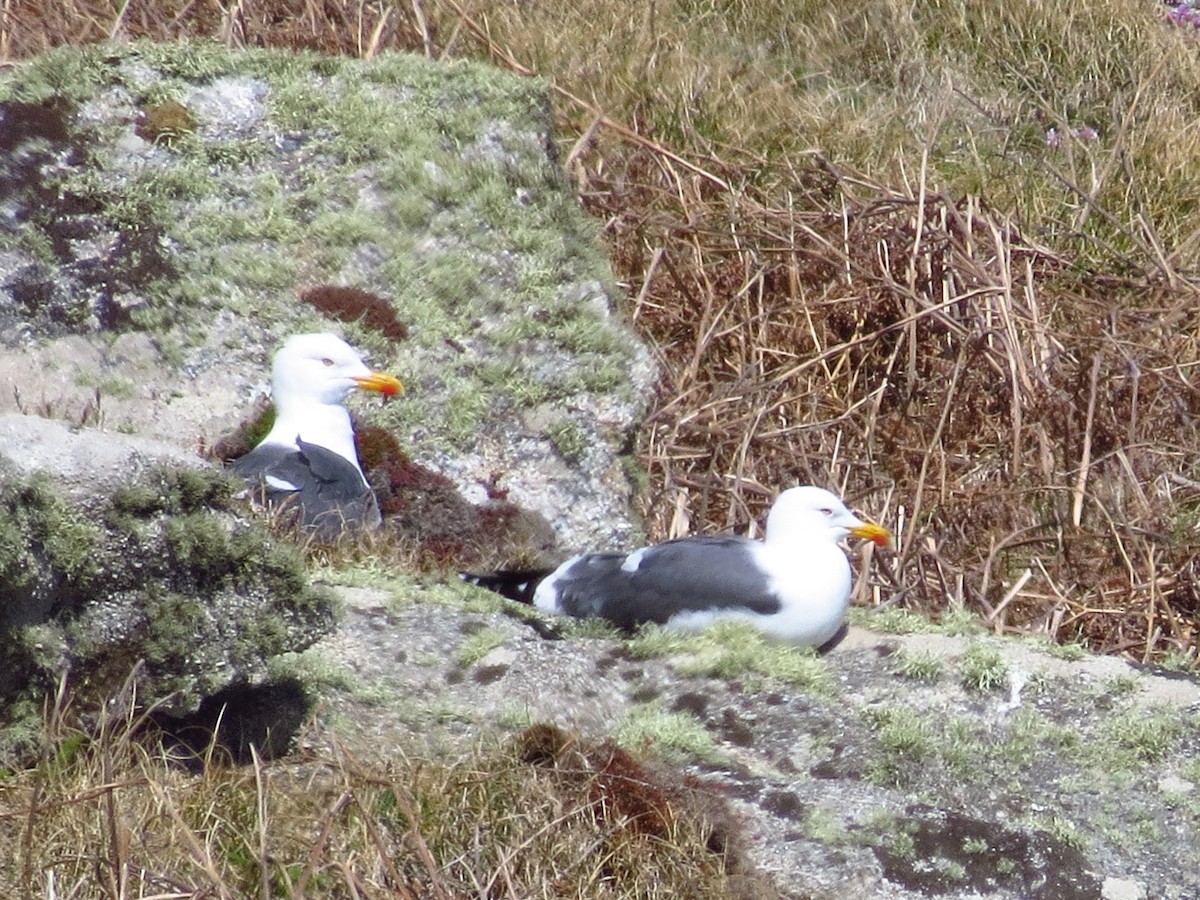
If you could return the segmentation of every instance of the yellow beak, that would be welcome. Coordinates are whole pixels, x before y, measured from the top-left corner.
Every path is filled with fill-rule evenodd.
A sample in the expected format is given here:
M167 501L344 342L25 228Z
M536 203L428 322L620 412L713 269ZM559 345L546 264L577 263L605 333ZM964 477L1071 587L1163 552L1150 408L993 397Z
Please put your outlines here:
M862 525L854 528L849 531L852 536L869 540L881 547L890 547L892 544L892 535L888 529L875 523L867 522Z
M388 374L377 372L373 372L366 376L360 376L353 379L360 389L379 392L387 396L392 396L398 393L402 393L404 389L402 383L396 378Z

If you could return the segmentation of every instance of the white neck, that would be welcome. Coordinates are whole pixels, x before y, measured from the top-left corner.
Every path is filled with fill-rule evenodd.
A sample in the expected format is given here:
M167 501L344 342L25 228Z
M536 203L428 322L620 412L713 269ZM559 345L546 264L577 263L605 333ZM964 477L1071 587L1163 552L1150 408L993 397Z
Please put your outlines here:
M353 431L348 410L339 404L317 404L306 406L302 412L277 408L275 424L261 443L293 447L297 449L296 441L298 437L309 443L316 444L336 453L352 463L361 472L355 447Z

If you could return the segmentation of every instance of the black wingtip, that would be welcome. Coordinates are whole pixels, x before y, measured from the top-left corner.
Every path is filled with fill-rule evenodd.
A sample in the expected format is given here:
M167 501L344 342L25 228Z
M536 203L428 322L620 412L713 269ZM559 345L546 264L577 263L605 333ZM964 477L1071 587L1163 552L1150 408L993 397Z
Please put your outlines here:
M485 574L464 572L459 575L465 581L495 592L511 600L531 605L537 586L552 570L543 569L530 569L526 570L508 570Z

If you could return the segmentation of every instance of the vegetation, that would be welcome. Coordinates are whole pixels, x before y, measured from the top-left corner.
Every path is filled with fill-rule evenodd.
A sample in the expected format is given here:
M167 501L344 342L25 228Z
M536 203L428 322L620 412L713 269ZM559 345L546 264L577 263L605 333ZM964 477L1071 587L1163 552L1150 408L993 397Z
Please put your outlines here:
M690 676L700 675L729 679L741 678L762 681L763 677L814 692L830 690L828 668L812 649L800 648L767 638L751 624L734 621L719 621L697 633L683 633L653 625L644 626L627 644L626 651L635 658L670 657L677 672Z
M1005 685L1008 677L1007 666L999 648L981 643L972 643L965 651L960 661L961 678L963 685L970 689L982 692L998 690Z
M736 821L726 808L670 770L647 767L613 745L574 741L546 726L526 730L507 745L482 747L457 761L397 760L385 767L369 766L347 754L268 767L259 760L237 770L214 764L194 778L137 736L144 723L125 705L112 704L87 737L65 726L65 711L56 707L46 725L46 753L35 769L0 785L0 832L6 848L0 887L5 896L113 897L156 896L264 897L283 896L450 898L519 890L520 895L588 898L697 896L695 885L705 885L704 897L762 897L736 881L742 851Z
M921 682L935 683L940 679L944 666L943 661L930 652L900 648L892 657L890 667L893 673L903 678Z
M296 0L248 0L225 12L135 0L114 12L106 0L62 0L4 11L1 51L19 60L55 45L126 36L215 38L229 47L307 48L369 58L399 48L441 59L477 59L550 80L561 160L605 230L611 262L628 291L627 316L658 351L661 385L637 449L651 476L645 500L650 538L668 536L682 491L693 525L741 526L762 513L775 487L806 480L836 487L899 530L899 551L874 567L879 591L903 590L905 604L933 616L956 604L973 610L998 631L1033 631L1107 651L1194 665L1198 582L1191 560L1200 508L1193 310L1200 235L1195 229L1200 61L1194 27L1147 0L1068 2L881 4L840 8L759 0L725 4L599 0L569 5L432 0L415 7L380 2L313 8ZM469 295L470 260L445 258L437 271L391 273ZM191 44L170 57L173 70L210 74L220 62ZM345 111L297 100L296 115L349 125ZM481 412L460 403L448 427L467 429ZM331 235L341 231L337 202L325 205ZM69 83L73 73L46 70L47 82ZM550 270L539 264L516 283L544 278ZM403 127L374 121L364 106L361 127ZM263 66L296 65L278 54Z
M629 289L624 313L654 349L662 377L639 441L650 538L669 536L673 518L719 529L759 519L775 488L800 480L838 488L899 533L898 553L875 558L865 597L901 596L900 605L937 619L968 608L994 632L1038 633L1054 641L1195 669L1200 585L1194 554L1200 513L1200 400L1196 319L1200 51L1194 31L1148 0L808 4L775 0L540 3L470 0L306 4L300 0L248 0L227 6L146 0L55 0L0 9L0 55L23 61L53 44L135 37L212 39L229 47L307 48L368 59L398 48L442 59L486 60L552 84L560 162L601 224L616 277ZM457 764L422 762L380 774L347 759L183 777L109 729L92 739L58 733L37 769L6 781L0 826L18 861L0 872L5 894L50 893L36 857L68 861L56 893L76 897L98 872L108 896L160 892L429 895L511 893L601 896L619 882L643 897L660 888L720 897L726 870L672 829L631 841L590 803L571 802L500 753ZM1030 716L989 756L989 736L888 709L869 720L883 750L867 773L881 783L915 783L930 764L1008 774L1009 762L1063 744L1063 736ZM1157 760L1182 738L1163 715L1146 724L1132 714L1101 730L1111 755L1136 763ZM465 251L424 269L398 255L390 278L420 278L431 290L469 298L476 273ZM246 244L288 236L288 196L271 196L275 215L239 224ZM360 228L334 205L312 223L338 253ZM213 263L248 274L269 289L291 273L234 253ZM985 654L963 663L962 679L980 691L1001 687L1004 675ZM172 48L172 66L211 75L212 58L185 43ZM480 415L465 383L450 426L465 432ZM472 834L453 832L445 797L477 811ZM627 851L656 850L689 846L675 870ZM1070 821L1041 822L1067 844L1082 840ZM682 719L652 721L647 734L678 726L677 749L691 733ZM497 802L518 796L542 810L528 819ZM936 678L927 660L907 660L905 677ZM559 341L591 348L603 335L564 332ZM445 197L427 183L412 218ZM293 98L296 117L339 117ZM226 164L245 164L253 149L229 145ZM206 535L195 533L178 552L206 553ZM540 284L545 271L517 271L518 287ZM562 742L549 737L541 759L562 760ZM112 213L135 223L147 213L138 205ZM187 128L173 123L169 139L187 146Z
M139 697L144 704L184 711L230 680L230 673L262 668L268 658L310 642L333 627L332 598L326 590L310 586L299 549L275 541L262 525L235 521L229 510L233 483L227 475L208 469L169 469L151 469L87 513L68 505L47 478L0 480L0 593L7 601L0 619L0 664L0 759L7 765L31 752L41 701L66 679L79 709L102 704L136 669ZM227 627L229 620L243 623L235 632Z

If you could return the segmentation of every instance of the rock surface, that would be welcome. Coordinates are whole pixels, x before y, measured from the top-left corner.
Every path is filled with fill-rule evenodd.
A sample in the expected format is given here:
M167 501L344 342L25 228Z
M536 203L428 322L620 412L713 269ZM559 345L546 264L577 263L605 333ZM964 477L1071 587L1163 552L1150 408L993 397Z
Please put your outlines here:
M208 466L201 458L174 445L148 437L119 434L93 429L73 429L63 421L4 413L0 418L0 475L28 478L39 472L49 475L62 496L80 507L101 502L113 492L164 466L193 469L200 469Z
M1111 657L1063 658L1038 645L979 634L890 634L858 627L828 656L791 669L785 657L760 658L760 641L738 630L705 640L668 644L663 654L646 656L647 640L579 636L547 641L522 618L525 610L438 584L396 583L372 588L339 587L349 611L341 629L292 662L322 680L319 727L305 739L318 745L333 735L367 758L403 749L445 756L473 745L481 736L546 721L590 735L615 733L632 749L674 760L732 799L745 819L754 859L786 896L800 898L1088 898L1128 896L1200 897L1200 684L1175 673L1143 670Z
M554 545L537 526L552 518L564 543L595 545L634 533L624 460L652 373L648 354L610 312L615 291L592 224L552 159L545 85L472 64L439 64L408 54L363 61L270 51L235 52L211 43L134 44L58 49L0 73L0 464L9 534L0 543L11 600L0 619L5 669L0 686L7 722L30 721L64 670L89 699L104 698L143 660L139 700L188 713L207 695L261 675L267 655L302 647L331 626L329 601L303 584L295 552L283 550L229 505L229 487L201 457L262 405L272 352L289 333L340 331L378 367L402 375L409 392L384 407L353 399L356 418L386 436L404 458L390 500L410 506L415 472L446 493L408 517L446 516L426 529L435 544L460 520L528 536L530 546Z
M286 335L302 331L337 330L368 355L372 366L396 372L410 389L385 408L359 402L360 417L388 429L411 456L451 479L472 499L499 494L556 522L568 547L627 539L635 530L627 505L631 491L622 461L654 374L646 351L611 313L615 291L597 236L552 157L546 86L482 66L396 54L365 61L268 51L231 52L214 44L138 44L61 49L0 74L0 412L15 410L159 438L193 451L211 446L236 426L266 389L270 355ZM392 316L367 317L355 298L367 298Z
M551 159L545 87L481 67L390 55L366 62L200 45L67 48L0 75L0 408L31 415L0 421L9 542L0 541L0 570L10 575L0 682L10 722L67 670L100 699L145 660L143 702L166 698L182 712L235 681L298 673L320 692L319 723L304 740L346 742L364 757L405 749L452 754L487 735L548 721L671 759L730 797L745 817L755 862L794 898L1200 898L1200 720L1196 683L1105 659L1066 660L1021 643L943 633L889 634L858 629L821 663L732 631L692 641L586 635L548 640L517 611L467 588L403 578L337 589L348 608L342 627L305 652L265 658L328 633L330 605L280 562L281 586L255 583L244 564L279 552L232 511L195 456L234 427L265 390L268 355L289 332L336 329L410 386L400 403L356 409L474 502L504 494L553 521L565 548L630 545L635 532L622 462L653 377L648 355L610 313L615 291L590 224ZM400 327L385 329L308 301L320 287L352 288L385 301ZM61 495L29 478L37 468L63 481ZM129 470L143 478L134 491L111 497ZM121 432L76 431L33 414Z

